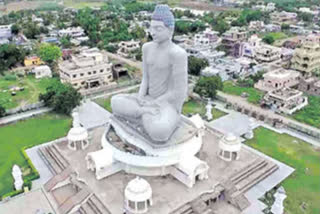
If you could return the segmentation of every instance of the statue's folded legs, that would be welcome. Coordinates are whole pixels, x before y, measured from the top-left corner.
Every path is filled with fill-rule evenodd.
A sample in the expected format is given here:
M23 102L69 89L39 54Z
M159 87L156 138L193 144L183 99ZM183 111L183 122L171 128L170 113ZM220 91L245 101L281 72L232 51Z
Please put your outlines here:
M111 106L113 110L113 115L124 117L129 119L139 120L149 137L155 141L162 142L167 141L175 130L180 120L180 115L173 106L168 103L164 104L160 106L156 104L153 106L142 106L139 102L136 94L120 94L112 97L111 102Z

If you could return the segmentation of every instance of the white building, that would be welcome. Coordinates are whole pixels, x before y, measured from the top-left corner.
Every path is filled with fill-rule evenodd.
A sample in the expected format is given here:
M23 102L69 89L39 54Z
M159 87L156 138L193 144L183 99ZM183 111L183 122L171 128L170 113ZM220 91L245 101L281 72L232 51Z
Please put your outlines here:
M12 37L11 26L12 25L1 25L0 28L0 39L8 39Z
M132 41L124 41L120 42L118 46L119 46L119 48L117 52L117 54L118 54L124 57L129 57L130 53L131 53L139 49L140 47L140 43L139 41L135 41L131 40Z
M264 78L257 83L256 83L254 87L258 89L266 92L275 90L287 87L291 87L296 86L299 84L300 77L300 73L296 71L291 70L277 69L278 70L271 71L263 75Z
M71 55L71 59L63 61L59 63L59 69L61 81L63 83L67 82L73 85L74 88L82 90L96 88L103 86L111 85L113 80L112 72L111 67L112 65L109 61L107 56L96 48L91 48L93 49L82 50L80 54L75 55Z
M35 78L37 79L46 77L50 77L51 79L52 75L52 72L49 66L45 65L41 65L43 66L38 66L33 68L32 70L32 74L33 73L35 74Z
M264 103L269 106L274 110L278 112L281 112L287 114L292 114L297 111L308 105L308 98L305 96L303 96L303 92L294 89L288 88L283 88L281 89L275 90L268 93L264 96Z
M60 37L69 36L73 38L84 36L85 36L85 34L84 29L83 29L80 27L70 27L66 29L59 30L58 34Z

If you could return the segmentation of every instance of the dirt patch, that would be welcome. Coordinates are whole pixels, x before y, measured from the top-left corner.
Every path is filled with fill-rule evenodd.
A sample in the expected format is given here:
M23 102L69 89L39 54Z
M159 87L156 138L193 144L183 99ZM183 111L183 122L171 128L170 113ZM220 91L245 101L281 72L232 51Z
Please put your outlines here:
M3 11L7 13L9 13L13 11L26 10L30 10L35 9L40 6L39 5L43 3L44 2L28 1L23 1L19 2L15 2L9 3L5 6L3 6L4 10Z
M226 7L220 7L216 6L212 3L201 2L197 2L189 0L185 0L187 1L181 1L179 5L181 7L182 7L199 10L207 11L218 12L234 10L238 10L236 8Z

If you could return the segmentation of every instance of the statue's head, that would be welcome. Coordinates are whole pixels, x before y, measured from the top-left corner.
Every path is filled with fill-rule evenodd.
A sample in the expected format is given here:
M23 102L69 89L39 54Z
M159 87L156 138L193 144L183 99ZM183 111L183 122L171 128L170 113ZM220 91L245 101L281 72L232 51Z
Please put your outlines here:
M151 31L151 35L153 38L154 42L161 43L167 40L171 40L171 39L173 35L175 23L174 17L168 5L157 5L153 14L152 17L150 29Z

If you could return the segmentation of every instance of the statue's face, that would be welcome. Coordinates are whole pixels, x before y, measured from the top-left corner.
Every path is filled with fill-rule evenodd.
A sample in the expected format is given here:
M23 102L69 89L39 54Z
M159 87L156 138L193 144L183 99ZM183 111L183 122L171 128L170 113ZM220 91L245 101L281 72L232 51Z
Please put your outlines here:
M150 29L151 35L153 39L153 41L160 44L161 43L171 39L173 32L174 31L165 26L163 22L159 21L152 20L151 23Z

